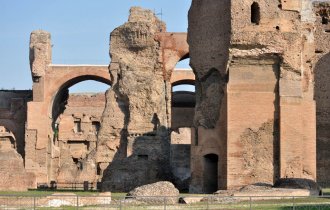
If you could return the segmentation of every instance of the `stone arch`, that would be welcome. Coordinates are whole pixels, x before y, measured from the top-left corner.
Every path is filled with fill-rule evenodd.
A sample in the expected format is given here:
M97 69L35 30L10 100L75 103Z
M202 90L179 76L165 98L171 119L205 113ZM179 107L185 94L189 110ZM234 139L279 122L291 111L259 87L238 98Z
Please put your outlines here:
M183 84L186 84L195 85L195 75L193 71L191 70L176 70L172 72L171 82L170 80L172 87L175 86Z
M155 38L159 41L161 50L161 59L163 63L163 67L164 75L165 80L171 80L171 77L177 63L182 60L189 58L189 46L187 42L187 33L180 33L164 32L162 33L158 33Z
M185 55L184 53L183 55L180 59L179 61L180 61L190 58L189 51L184 51Z
M195 85L195 79L190 78L182 79L178 78L174 78L172 81L172 87L179 85Z
M111 85L111 81L108 66L104 65L66 65L50 64L47 68L46 72L38 81L34 81L33 92L33 101L28 102L28 110L26 128L26 132L30 132L30 135L27 135L25 139L28 147L38 148L34 151L26 150L25 158L32 160L27 162L26 167L27 169L32 170L37 165L42 166L45 170L39 170L38 182L47 182L55 178L55 170L46 170L48 165L52 165L54 160L48 157L45 163L36 158L36 156L42 157L43 156L46 158L48 150L52 148L51 142L54 142L55 138L54 133L56 115L54 111L54 106L63 96L66 89L71 86L82 81L89 80L94 80Z
M86 154L95 148L95 142L90 140L97 137L93 136L89 131L83 132L77 130L73 133L80 133L80 137L79 142L72 133L67 133L70 126L65 126L69 119L67 113L64 111L66 107L69 96L69 88L81 82L89 80L103 83L111 86L112 84L108 70L105 66L99 69L96 66L92 67L75 68L52 81L48 81L52 85L48 92L49 97L46 104L50 118L51 118L47 125L49 130L48 135L50 147L59 148L60 155L64 152L70 151L70 144L73 148L76 146L82 146L83 150L81 158ZM83 163L77 156L71 156L70 159L61 159L63 164L55 165L58 167L58 171L51 174L53 180L62 181L62 182L70 180L78 179L82 181L80 177L84 177L81 174L83 170ZM101 126L99 125L94 125L101 122L95 120L93 125L94 115L87 115L89 120L90 126ZM82 118L77 121L73 117L71 122L70 120L68 125L72 122L75 130L76 122L79 122L79 126L86 122ZM64 149L59 145L64 142L66 145ZM67 168L68 166L72 167L72 170ZM92 104L87 104L87 106L92 106ZM56 164L56 161L50 160L51 161ZM63 116L63 118L58 118L59 116ZM66 139L69 135L70 139ZM85 117L85 114L81 115ZM92 177L89 181L92 181Z
M189 79L185 79L183 80L179 80L172 83L172 106L175 107L195 107L195 91L187 90L190 88L185 86L188 86L186 85L195 86L195 80ZM178 88L182 88L176 91L173 88L177 86L184 86Z
M330 132L329 128L330 124L330 82L329 84L330 76L330 53L325 55L316 63L314 71L315 73L315 79L314 98L316 102L316 133L317 155L317 179L320 184L328 183L328 175L330 172L330 161L328 157L330 156L330 150L328 149L330 146ZM329 185L321 187L328 187Z
M101 82L110 86L112 84L109 78L102 77L99 75L94 75L88 74L90 75L81 75L74 77L64 79L62 78L63 83L57 83L58 85L57 87L53 89L51 93L52 97L51 103L50 104L49 111L53 120L52 125L53 127L54 125L54 120L56 120L56 117L58 110L53 106L57 103L64 97L66 97L65 94L67 93L63 92L68 89L70 87L80 82L88 80L93 80L99 82Z

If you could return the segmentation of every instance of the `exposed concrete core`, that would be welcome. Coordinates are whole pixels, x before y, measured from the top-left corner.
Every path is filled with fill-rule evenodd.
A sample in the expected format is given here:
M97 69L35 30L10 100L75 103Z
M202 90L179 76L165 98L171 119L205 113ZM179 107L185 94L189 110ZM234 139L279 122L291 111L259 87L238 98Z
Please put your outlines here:
M159 44L154 38L156 33L165 31L165 24L157 19L151 10L144 10L137 7L132 7L130 13L129 22L111 32L110 57L111 55L110 73L113 80L113 88L107 92L107 101L111 101L106 107L99 136L98 149L99 156L106 156L109 154L115 154L111 157L107 158L99 158L97 163L103 163L107 162L112 164L104 171L103 186L103 190L130 190L135 187L160 180L168 179L169 174L166 174L166 170L169 166L169 128L168 115L170 107L167 107L167 97L170 93L170 83L164 80L162 68L162 64L158 62L159 56ZM121 121L117 125L113 125L113 116Z
M45 31L39 30L31 33L30 40L30 51L29 55L31 72L32 74L33 80L37 80L41 77L45 75L46 71L46 66L50 64L52 56L51 55L51 44L50 33L49 33Z

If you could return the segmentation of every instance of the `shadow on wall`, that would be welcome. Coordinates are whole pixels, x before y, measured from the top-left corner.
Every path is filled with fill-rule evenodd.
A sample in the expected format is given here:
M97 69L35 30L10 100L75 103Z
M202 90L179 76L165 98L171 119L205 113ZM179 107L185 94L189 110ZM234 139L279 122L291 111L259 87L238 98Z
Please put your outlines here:
M316 102L316 112L317 146L317 179L319 184L323 187L330 187L329 177L330 169L330 159L328 158L330 155L330 132L329 128L330 124L330 82L329 84L330 76L330 52L321 58L317 63L314 70L315 74L315 90L314 98Z
M119 148L113 160L105 170L103 174L102 183L102 191L123 192L123 191L127 192L138 186L153 183L158 181L171 180L171 175L169 159L170 153L170 145L168 128L159 125L156 130L150 132L139 134L128 134L126 130L122 130L121 135L121 140ZM125 158L125 152L127 156Z

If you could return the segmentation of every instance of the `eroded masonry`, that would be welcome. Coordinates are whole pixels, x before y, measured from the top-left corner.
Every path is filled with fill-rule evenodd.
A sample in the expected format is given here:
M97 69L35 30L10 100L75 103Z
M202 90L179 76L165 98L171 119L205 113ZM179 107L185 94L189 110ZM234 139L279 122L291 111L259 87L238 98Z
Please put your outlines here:
M111 62L110 66L86 65L61 65L52 63L50 33L43 31L32 31L30 39L30 62L33 84L32 91L0 91L0 146L1 176L0 189L20 190L37 187L40 183L49 184L53 182L65 184L88 182L110 191L128 191L138 186L163 180L171 181L181 190L193 192L213 192L219 189L236 189L246 185L257 183L273 184L281 178L305 178L324 183L329 182L330 159L328 158L330 139L328 116L329 73L328 57L330 4L322 2L311 3L306 0L283 1L265 0L224 1L208 0L192 0L189 16L188 34L166 32L166 25L149 10L133 7L127 22L113 31L110 36L110 52ZM107 93L85 94L69 94L68 87L85 80L94 80L110 85ZM173 87L182 84L196 85L196 93L187 91L173 91ZM191 70L175 69L177 62L190 57Z

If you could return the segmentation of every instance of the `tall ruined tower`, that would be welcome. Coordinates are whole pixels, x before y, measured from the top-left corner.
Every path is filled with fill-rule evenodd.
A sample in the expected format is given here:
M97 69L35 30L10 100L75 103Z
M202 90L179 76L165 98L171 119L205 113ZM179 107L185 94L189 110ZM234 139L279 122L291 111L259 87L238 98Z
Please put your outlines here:
M104 170L103 177L103 189L114 191L117 190L129 190L136 186L159 180L164 179L165 169L169 163L169 147L168 118L169 110L167 98L170 93L170 86L168 82L164 80L162 64L159 61L159 44L155 39L156 34L165 30L165 24L158 19L151 10L144 10L138 7L131 8L128 22L114 30L111 34L110 53L111 58L110 71L113 82L112 89L107 92L107 102L103 117L101 130L98 138L97 161L101 169Z
M259 182L272 184L280 178L306 178L316 180L315 104L313 97L313 85L312 64L315 53L313 31L313 20L305 18L307 1L301 0L287 1L275 0L249 0L239 1L193 0L189 13L188 42L190 46L191 65L196 75L196 95L197 100L195 120L195 141L192 147L192 175L191 192L213 192L218 189L232 189Z
M33 101L28 103L28 109L26 126L25 137L25 167L28 172L36 173L37 177L36 182L47 182L50 168L50 159L48 143L49 141L49 127L46 126L49 122L49 119L47 115L47 110L41 107L47 96L45 92L45 84L47 83L45 78L47 70L51 62L51 36L49 32L38 30L31 32L29 51L31 74L33 82Z

